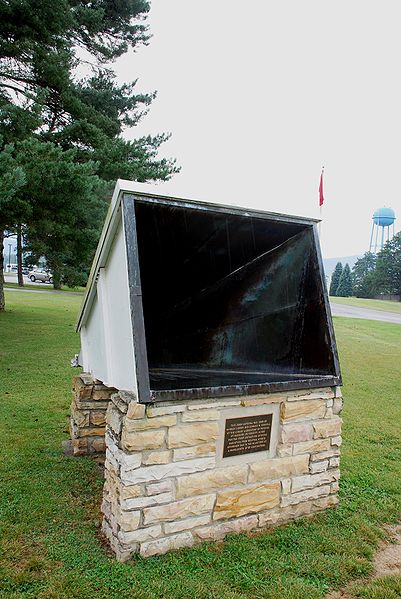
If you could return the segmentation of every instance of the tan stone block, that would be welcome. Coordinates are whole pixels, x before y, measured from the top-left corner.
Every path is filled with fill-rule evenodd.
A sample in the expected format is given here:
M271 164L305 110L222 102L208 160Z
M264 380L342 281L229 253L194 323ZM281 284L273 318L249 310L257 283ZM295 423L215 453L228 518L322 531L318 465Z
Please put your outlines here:
M155 449L161 448L163 446L165 439L165 431L153 431L127 432L124 427L122 435L122 447L128 451L135 451Z
M193 535L189 532L183 532L153 541L145 542L140 545L140 555L143 557L148 557L154 555L160 555L169 551L192 546L194 542Z
M255 514L254 516L248 516L225 522L212 524L212 525L197 529L193 532L195 536L202 540L221 540L228 534L239 534L247 531L256 529L258 525L258 518Z
M80 427L84 427L89 426L89 411L78 410L75 406L75 402L73 402L71 409L71 416L76 424Z
M278 523L282 518L282 511L277 508L265 512L261 512L263 513L258 514L258 527L265 527L272 526Z
M183 412L186 410L186 406L182 404L178 405L167 405L165 404L161 406L148 406L146 410L146 416L150 418L167 415L171 414L175 414Z
M141 496L142 492L141 486L139 485L130 485L126 486L121 484L120 489L120 496L121 500L125 500L135 498Z
M95 453L104 453L106 449L105 442L104 438L96 438L98 439L93 439L91 443L91 447Z
M214 520L225 518L237 517L273 508L280 503L280 496L281 486L279 481L274 483L253 485L244 489L219 492L217 498L213 516Z
M328 469L329 461L327 460L322 460L324 461L312 462L311 461L310 468L310 473L313 474L320 473L325 471Z
M328 496L317 499L312 502L312 507L314 511L317 509L319 510L326 509L337 506L339 502L338 496L334 495L330 495Z
M151 527L138 529L134 531L130 532L125 532L120 530L117 535L120 542L124 545L129 545L133 543L140 543L145 542L158 537L162 535L162 529L160 525L156 525Z
M338 493L339 489L339 483L340 482L336 481L331 484L331 493Z
M91 398L96 401L99 400L110 400L112 394L116 393L117 390L115 388L111 388L103 387L104 388L96 389L96 387L93 391Z
M213 401L212 403L208 403L192 401L187 406L188 410L214 409L218 409L237 406L241 404L242 398L238 397L221 401Z
M173 487L173 481L171 480L167 480L157 483L147 484L146 487L146 494L149 496L163 493L167 492L172 491Z
M288 393L287 397L287 401L300 401L318 399L329 399L335 397L335 393L333 388L325 387L327 388L320 388L307 391L303 390L291 392Z
M161 480L195 472L200 472L215 467L215 458L198 458L200 459L188 460L161 465L142 467L132 471L133 472L121 472L121 478L126 484L131 483L136 483L136 484L144 482L161 481Z
M106 410L110 402L102 401L95 402L91 401L82 401L76 400L76 405L79 410L88 410L99 409Z
M171 452L168 450L163 450L161 451L152 451L142 456L142 465L168 464L171 460Z
M78 430L77 435L79 437L88 437L92 436L96 437L97 436L104 437L106 429L103 427L90 427L86 428L82 428Z
M337 415L339 415L341 412L343 408L343 401L341 397L337 397L334 399L333 408L333 413Z
M334 446L340 447L342 444L342 437L340 436L336 436L331 438L331 445Z
M75 398L82 400L89 399L92 393L93 385L86 385L83 381L80 376L73 377L73 389L75 393Z
M198 445L202 443L214 441L218 438L219 430L218 423L214 422L208 422L206 423L199 423L173 427L168 430L167 446L170 448L176 448L186 446Z
M104 411L91 411L90 416L90 420L92 425L101 426L105 426L106 422L106 415Z
M281 480L281 486L282 494L285 495L290 493L291 491L291 482L292 482L290 478L286 478Z
M314 462L319 461L333 457L336 457L340 455L340 451L339 448L331 446L329 450L321 452L314 454L311 455L311 462Z
M325 438L337 435L339 435L341 431L341 418L333 418L333 419L314 422L313 424L314 432L314 438Z
M291 444L278 444L276 449L277 457L281 458L286 457L292 456L293 452L293 445Z
M182 422L197 422L202 421L219 420L220 416L220 412L217 410L210 409L206 410L188 411L182 414Z
M124 423L124 429L128 432L155 429L159 429L165 427L170 427L175 425L177 421L176 415L166 415L162 416L153 418L135 419L131 420L127 418Z
M293 493L289 495L282 496L281 502L281 506L284 507L297 504L311 500L314 500L320 497L330 494L330 485L324 485L307 490L296 493Z
M286 397L282 395L269 394L265 395L259 395L242 399L241 404L242 406L247 407L262 405L276 403L280 403L285 401Z
M193 474L187 476L179 477L176 482L177 498L192 496L197 495L226 487L235 486L241 484L245 484L247 480L248 465L244 464L223 468L219 468L212 470L208 470L201 473Z
M316 440L308 441L294 444L293 451L294 455L305 453L310 453L326 451L330 448L330 439L320 439Z
M291 443L311 440L313 437L313 428L311 423L304 422L304 423L289 424L281 426L281 443Z
M292 492L294 493L319 486L329 484L339 479L339 470L331 470L315 474L310 474L294 477L292 480Z
M337 457L331 457L329 461L329 467L331 468L335 467L339 467L340 461L341 460Z
M191 447L186 447L173 450L173 460L176 461L186 460L198 457L205 456L214 456L216 453L216 443L205 443L207 444L198 445Z
M86 455L88 452L88 440L85 438L74 438L70 441L72 442L73 451L73 455L75 456Z
M145 417L146 410L146 406L144 404L140 404L134 401L130 401L128 405L126 416L130 419L141 419Z
M173 521L199 515L210 512L212 510L215 499L215 494L210 494L199 497L185 499L161 506L150 507L143 510L144 518L144 524L146 525L158 522L164 522Z
M110 427L115 434L119 435L121 431L123 418L123 414L117 409L113 403L110 403L107 409L106 414L106 422L108 427Z
M309 455L301 455L283 458L279 458L267 460L250 464L249 482L267 481L270 480L291 477L289 476L302 474L308 472L309 466Z
M325 401L322 399L315 399L311 400L305 400L293 402L289 402L281 404L281 418L283 422L301 421L305 420L322 418L325 416L326 408Z
M127 532L135 530L138 528L140 521L140 511L136 511L134 512L120 512L117 516L117 520L119 525L122 530Z
M171 534L183 531L192 529L199 526L203 526L209 524L211 518L210 514L203 515L174 522L166 522L164 525L164 529L166 534Z
M145 496L134 498L127 499L123 501L121 499L121 508L125 510L141 509L146 507L164 504L173 502L173 494L170 492L149 496Z

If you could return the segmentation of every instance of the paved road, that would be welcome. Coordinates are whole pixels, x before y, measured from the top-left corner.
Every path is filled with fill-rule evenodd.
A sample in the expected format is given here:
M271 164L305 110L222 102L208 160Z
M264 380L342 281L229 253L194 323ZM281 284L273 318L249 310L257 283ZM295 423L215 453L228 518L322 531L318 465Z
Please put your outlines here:
M50 289L42 290L18 288L11 288L5 287L6 291L9 292L20 292L24 293L45 294L54 294L63 296L65 295L70 296L74 296L79 295L83 297L83 293L82 292L78 292L60 291Z
M333 316L349 317L352 318L373 320L393 323L401 325L401 314L361 307L347 305L331 302L331 310Z

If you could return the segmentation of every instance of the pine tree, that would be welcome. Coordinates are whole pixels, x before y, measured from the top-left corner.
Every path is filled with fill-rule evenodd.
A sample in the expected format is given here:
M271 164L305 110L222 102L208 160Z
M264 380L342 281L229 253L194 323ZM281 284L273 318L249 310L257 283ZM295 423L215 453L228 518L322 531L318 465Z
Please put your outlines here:
M351 272L348 262L344 268L342 272L337 290L336 295L340 297L348 297L352 296L352 281Z
M343 270L342 262L338 262L332 275L329 292L330 297L331 296L336 296L338 287Z

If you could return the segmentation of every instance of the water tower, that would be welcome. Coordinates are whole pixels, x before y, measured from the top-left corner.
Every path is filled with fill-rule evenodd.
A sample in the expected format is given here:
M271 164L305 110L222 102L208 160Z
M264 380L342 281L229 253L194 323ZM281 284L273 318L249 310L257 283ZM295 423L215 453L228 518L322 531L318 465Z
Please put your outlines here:
M385 242L389 241L394 235L394 222L396 218L393 208L383 207L376 210L373 215L372 220L373 220L372 225L370 241L369 252L375 254L383 249Z

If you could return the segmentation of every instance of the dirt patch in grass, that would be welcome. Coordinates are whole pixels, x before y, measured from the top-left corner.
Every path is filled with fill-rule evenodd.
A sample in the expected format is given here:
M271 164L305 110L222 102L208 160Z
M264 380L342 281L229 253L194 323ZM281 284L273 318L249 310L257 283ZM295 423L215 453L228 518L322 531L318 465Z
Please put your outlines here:
M388 536L388 540L380 542L378 550L373 561L373 572L370 580L383 577L397 575L401 574L401 524L393 526L384 526ZM351 587L338 591L333 592L327 595L325 599L353 599L361 595L361 582L353 583ZM364 579L362 587L368 582Z

